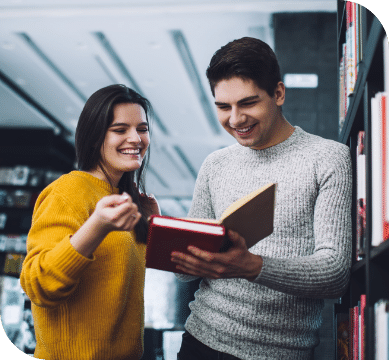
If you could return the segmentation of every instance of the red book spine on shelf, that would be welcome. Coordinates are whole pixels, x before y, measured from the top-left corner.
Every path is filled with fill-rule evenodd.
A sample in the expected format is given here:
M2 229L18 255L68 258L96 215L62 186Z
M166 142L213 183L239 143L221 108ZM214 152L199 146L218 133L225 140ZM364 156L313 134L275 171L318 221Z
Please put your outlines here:
M389 163L388 154L389 148L387 142L389 138L387 121L388 109L388 97L386 93L382 93L380 109L381 107L382 141L382 197L383 219L383 240L387 240L389 237L389 202L387 198L389 193L388 188L389 190Z
M358 305L354 307L353 308L353 360L359 360L359 307Z
M353 343L354 333L354 308L349 308L349 336L348 347L349 345L348 358L349 360L353 360L354 359L353 355L354 341Z
M366 294L362 294L360 298L360 311L361 315L360 320L360 340L361 338L360 345L360 360L365 360L365 318L366 298Z

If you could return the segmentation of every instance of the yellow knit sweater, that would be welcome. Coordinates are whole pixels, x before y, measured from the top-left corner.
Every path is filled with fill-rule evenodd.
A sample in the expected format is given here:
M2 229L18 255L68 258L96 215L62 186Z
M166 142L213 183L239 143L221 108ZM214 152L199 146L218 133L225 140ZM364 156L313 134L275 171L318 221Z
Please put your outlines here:
M94 253L93 259L88 259L77 252L70 243L70 238L85 222L93 212L96 204L102 197L113 194L109 184L86 173L78 171L74 171L61 177L43 190L36 202L30 231L27 242L27 254L21 274L21 285L32 302L32 306L37 342L34 357L47 360L104 360L139 359L143 352L144 302L145 253L146 245L135 242L135 232L113 231L103 241ZM114 193L118 193L118 189L114 188Z

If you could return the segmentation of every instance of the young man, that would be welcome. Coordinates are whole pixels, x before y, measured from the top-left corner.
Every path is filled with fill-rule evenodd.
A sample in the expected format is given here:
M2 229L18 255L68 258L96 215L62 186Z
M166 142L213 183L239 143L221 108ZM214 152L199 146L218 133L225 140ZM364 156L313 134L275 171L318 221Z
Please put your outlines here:
M190 248L191 256L172 252L172 260L189 275L177 275L182 281L189 281L202 276L202 281L193 301L190 305L191 313L185 325L186 329L178 359L275 359L304 360L313 358L313 348L319 344L318 330L321 324L321 314L324 298L339 298L347 288L351 263L351 162L348 146L307 133L298 126L294 127L282 116L282 108L285 98L285 87L282 82L276 56L267 44L254 38L243 38L229 43L215 53L207 70L207 75L217 108L218 118L223 128L237 140L237 144L214 152L204 161L198 176L189 217L204 218L217 218L233 201L270 182L278 183L277 190L273 233L248 250L242 237L234 232L229 234L234 246L224 253L209 253L196 248Z

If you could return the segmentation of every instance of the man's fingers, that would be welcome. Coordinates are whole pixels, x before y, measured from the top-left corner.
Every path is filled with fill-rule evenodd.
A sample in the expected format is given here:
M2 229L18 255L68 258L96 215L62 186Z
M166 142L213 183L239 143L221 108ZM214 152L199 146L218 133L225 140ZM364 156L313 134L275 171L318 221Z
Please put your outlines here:
M231 241L232 241L235 246L242 246L246 247L246 242L244 238L236 232L231 230L228 231L228 236Z
M215 254L205 251L193 246L189 246L188 248L188 252L189 251L197 257L207 262L213 261L215 258Z

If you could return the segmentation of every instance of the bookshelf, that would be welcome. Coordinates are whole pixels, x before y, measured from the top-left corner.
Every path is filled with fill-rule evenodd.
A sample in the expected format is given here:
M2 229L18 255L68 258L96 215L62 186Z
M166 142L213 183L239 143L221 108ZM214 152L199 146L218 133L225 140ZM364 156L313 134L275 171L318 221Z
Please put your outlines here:
M18 281L22 265L26 252L26 245L27 235L30 228L34 205L37 197L44 187L61 175L74 169L75 159L75 147L49 129L2 128L0 134L0 274L0 312L2 316L2 324L9 339L21 350L28 354L33 354L35 346L35 339L31 309L31 302L22 292Z
M352 338L348 338L348 353L355 353L347 359L376 359L375 338L375 306L382 299L389 300L389 241L385 241L386 236L382 235L380 242L372 241L373 227L373 220L378 217L372 213L377 210L376 190L375 183L378 175L376 162L379 156L372 156L372 151L378 140L374 122L376 118L372 112L377 112L372 105L372 99L389 89L384 79L389 70L389 65L384 62L384 51L387 44L386 35L381 23L369 10L360 5L338 0L338 52L339 70L338 74L339 84L339 141L349 146L352 155L354 184L352 209L353 219L353 261L349 288L338 304L335 304L335 318L334 325L339 327L340 319L348 314L348 323L352 322L350 309L354 308L359 309L359 322L364 321L364 325L354 329L358 334L356 343ZM360 131L364 131L365 138L364 142L363 173L358 172L357 165L361 167L357 153L358 137ZM363 215L357 214L360 194L357 181L363 183L363 196L365 203ZM365 295L366 305L364 312L360 310L361 295ZM363 233L357 232L357 224L363 223ZM337 360L341 359L338 346L335 350ZM359 352L357 358L355 351Z

